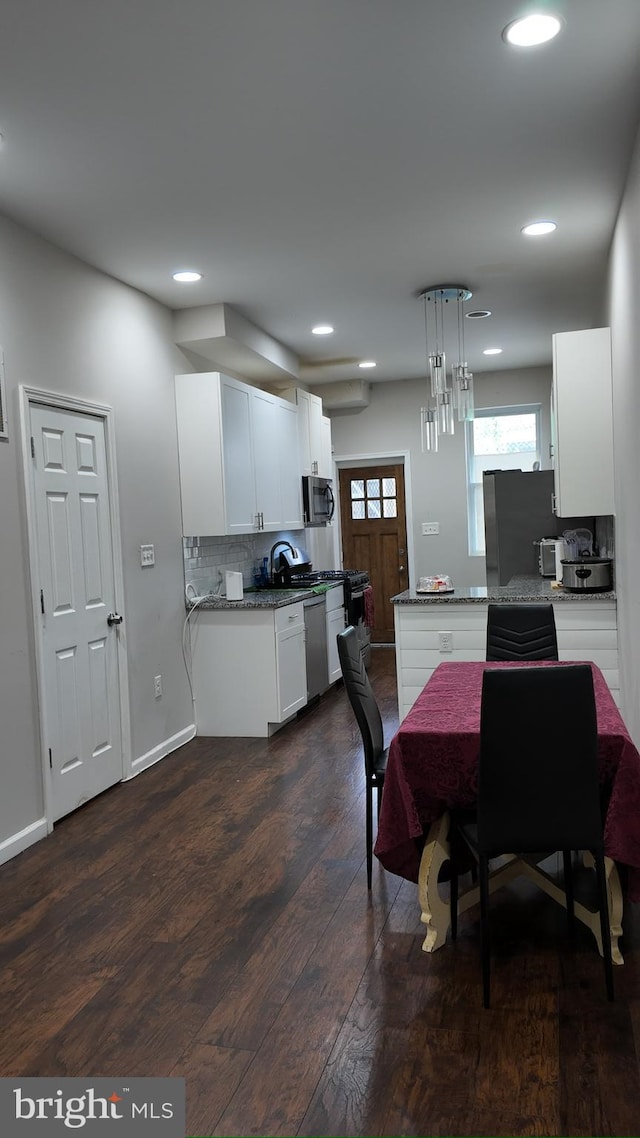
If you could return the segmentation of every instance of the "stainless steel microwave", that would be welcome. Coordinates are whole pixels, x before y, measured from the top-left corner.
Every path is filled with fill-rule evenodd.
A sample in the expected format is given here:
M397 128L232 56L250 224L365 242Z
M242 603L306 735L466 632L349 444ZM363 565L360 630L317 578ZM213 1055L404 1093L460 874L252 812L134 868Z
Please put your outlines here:
M334 515L335 503L331 480L316 476L302 476L304 522L305 526L317 526L324 525L331 521Z

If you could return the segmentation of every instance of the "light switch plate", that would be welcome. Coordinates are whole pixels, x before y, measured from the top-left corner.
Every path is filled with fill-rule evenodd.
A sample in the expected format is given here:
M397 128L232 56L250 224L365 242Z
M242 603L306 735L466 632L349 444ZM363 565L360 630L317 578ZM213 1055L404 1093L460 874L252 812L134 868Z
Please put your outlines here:
M426 536L439 534L439 522L423 522L422 525L422 534Z
M155 549L153 544L140 545L140 563L142 567L149 567L155 565Z

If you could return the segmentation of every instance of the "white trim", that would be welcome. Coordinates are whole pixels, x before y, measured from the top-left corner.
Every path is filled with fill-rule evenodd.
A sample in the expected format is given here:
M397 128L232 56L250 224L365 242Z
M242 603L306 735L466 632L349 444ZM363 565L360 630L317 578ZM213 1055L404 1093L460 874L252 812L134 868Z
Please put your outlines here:
M390 465L399 463L404 466L405 498L405 515L407 550L408 586L415 580L415 546L414 548L411 467L411 455L409 450L397 450L399 451L358 454L333 455L333 459L336 469L343 469L357 465ZM336 564L341 564L341 522L339 504L339 494L336 494L336 521L334 541L337 555Z
M23 497L26 509L33 640L35 647L38 706L45 817L48 831L53 830L53 807L50 769L44 743L47 738L45 716L43 647L37 593L37 582L39 578L37 534L34 507L31 493L30 404L35 403L101 418L104 424L107 461L107 481L109 489L115 605L116 611L124 612L124 591L119 503L117 485L114 411L110 405L95 402L22 384L18 386L23 485ZM123 779L132 771L129 693L125 622L118 627L117 644L118 678L121 730L122 772Z
M145 754L133 760L131 772L126 776L124 781L128 781L155 764L172 752L192 740L196 734L196 725L193 723L161 743Z
M29 847L47 836L49 829L47 818L42 817L0 843L0 866L25 850Z
M0 439L4 440L8 440L8 408L6 396L4 353L0 346Z

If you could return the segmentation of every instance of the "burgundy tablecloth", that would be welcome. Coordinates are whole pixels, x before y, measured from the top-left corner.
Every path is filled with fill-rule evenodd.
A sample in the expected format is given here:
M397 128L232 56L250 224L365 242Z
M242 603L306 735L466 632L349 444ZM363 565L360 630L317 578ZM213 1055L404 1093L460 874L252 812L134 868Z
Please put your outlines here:
M486 668L528 666L532 664L449 662L438 666L391 742L375 851L385 869L417 882L422 840L428 825L451 807L472 807L476 801L482 673ZM640 755L634 745L600 670L592 664L597 711L600 781L611 788L605 824L605 851L611 858L628 866L627 895L630 900L640 900Z

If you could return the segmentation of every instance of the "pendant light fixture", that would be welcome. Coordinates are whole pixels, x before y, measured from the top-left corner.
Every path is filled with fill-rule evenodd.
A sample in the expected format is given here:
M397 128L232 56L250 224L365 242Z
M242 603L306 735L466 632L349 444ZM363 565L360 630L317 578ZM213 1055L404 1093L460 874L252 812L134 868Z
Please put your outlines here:
M454 435L456 421L472 420L474 416L473 377L466 362L464 340L464 305L474 294L464 285L439 285L424 289L419 295L423 301L427 368L429 384L426 405L421 408L421 442L423 451L437 451L439 435ZM451 352L457 351L457 362L448 366L446 345L447 339L455 345Z

